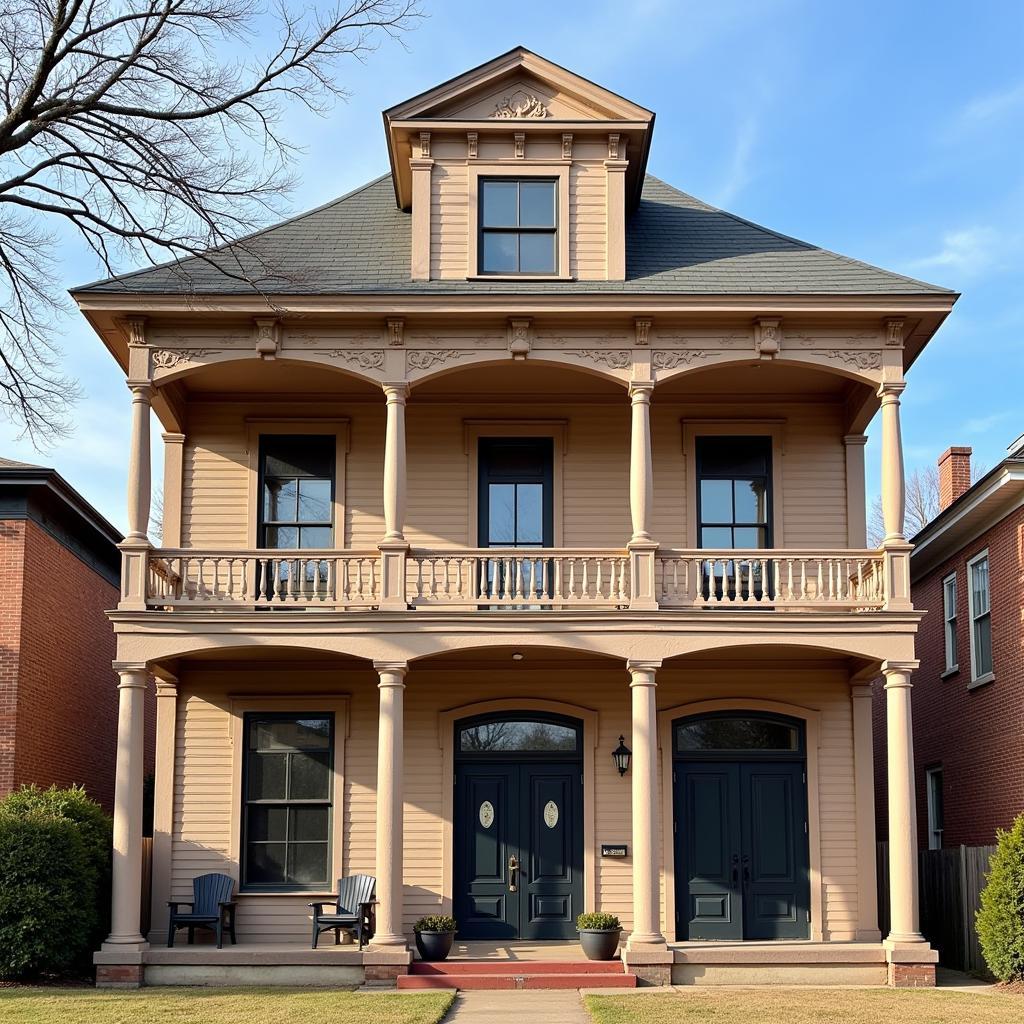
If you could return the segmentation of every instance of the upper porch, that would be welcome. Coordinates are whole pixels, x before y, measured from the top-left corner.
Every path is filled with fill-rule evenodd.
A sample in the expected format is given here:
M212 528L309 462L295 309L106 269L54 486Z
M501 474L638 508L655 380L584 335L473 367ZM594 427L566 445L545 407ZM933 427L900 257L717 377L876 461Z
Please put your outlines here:
M779 317L627 317L610 314L598 331L590 315L363 318L359 324L324 318L208 316L186 323L162 314L125 321L125 351L134 410L122 611L236 610L417 611L573 610L908 611L899 405L908 340L933 329L934 310L909 318L882 317L874 310L840 321L818 313ZM306 444L312 436L329 440L328 469L312 474L324 506L307 524L270 514L267 440ZM886 544L866 547L864 430L881 405ZM149 409L154 408L164 425L163 547L150 544ZM544 466L513 470L485 462L485 446L496 441L547 445ZM715 438L758 458L732 468L701 448ZM722 488L736 488L725 512L711 506Z

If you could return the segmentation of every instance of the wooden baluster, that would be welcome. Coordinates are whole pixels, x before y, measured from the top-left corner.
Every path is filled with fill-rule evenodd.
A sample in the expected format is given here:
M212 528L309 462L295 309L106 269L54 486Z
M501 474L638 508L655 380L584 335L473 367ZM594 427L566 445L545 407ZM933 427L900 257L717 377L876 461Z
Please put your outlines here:
M569 571L568 592L565 596L567 601L571 601L575 595L575 579L576 557L570 557L569 562Z
M537 590L537 560L532 557L530 561L529 584L529 593L531 602L536 602L539 596Z
M583 560L580 599L585 601L589 594L589 565L590 559L584 556Z
M822 558L817 558L817 572L816 593L815 597L817 602L820 603L822 599L824 584L823 569Z
M864 594L863 565L864 565L863 560L858 559L857 568L857 597L863 602Z
M773 588L771 598L775 603L780 602L782 597L781 590L781 567L778 559L772 559L771 564L772 568Z
M618 603L618 584L617 577L618 561L613 557L608 558L609 572L608 597L609 602Z
M549 599L549 561L545 558L541 563L541 591L540 596L546 603Z
M828 574L826 600L836 600L835 561L831 557L828 561Z
M553 597L555 601L561 601L562 597L562 559L557 557L554 561L554 574Z
M514 599L519 603L524 603L523 561L522 556L517 556L513 559L514 569Z

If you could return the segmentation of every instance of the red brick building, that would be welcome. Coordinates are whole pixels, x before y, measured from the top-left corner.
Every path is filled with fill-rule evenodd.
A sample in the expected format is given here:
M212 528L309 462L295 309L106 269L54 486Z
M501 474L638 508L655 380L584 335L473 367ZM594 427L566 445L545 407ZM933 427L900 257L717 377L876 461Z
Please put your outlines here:
M913 674L912 698L920 848L993 843L997 827L1007 827L1024 809L1024 440L1012 444L1009 456L974 484L970 485L970 448L950 448L939 460L941 512L912 539L915 547L911 560L913 607L927 612L915 641L920 666ZM885 713L879 682L875 701L876 805L880 838L886 836Z
M108 810L112 810L118 706L117 677L111 666L115 653L114 635L105 613L119 602L120 534L53 470L0 458L0 797L28 782L42 786L80 784Z

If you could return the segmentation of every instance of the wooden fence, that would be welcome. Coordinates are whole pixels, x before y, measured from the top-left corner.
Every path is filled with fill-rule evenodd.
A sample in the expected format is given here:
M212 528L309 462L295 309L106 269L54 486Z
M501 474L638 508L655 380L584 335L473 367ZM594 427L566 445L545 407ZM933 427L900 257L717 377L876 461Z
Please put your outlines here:
M981 951L975 925L975 916L980 906L980 895L986 884L986 874L995 846L959 847L921 851L919 865L919 889L921 928L925 937L938 950L941 964L954 969L979 974L988 974ZM888 843L877 843L877 863L879 923L883 936L888 933L890 925Z

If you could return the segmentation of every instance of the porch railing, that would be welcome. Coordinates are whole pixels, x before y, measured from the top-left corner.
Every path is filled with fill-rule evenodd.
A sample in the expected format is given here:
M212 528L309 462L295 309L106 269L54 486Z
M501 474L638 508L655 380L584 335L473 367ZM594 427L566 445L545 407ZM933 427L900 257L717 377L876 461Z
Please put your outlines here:
M704 607L719 608L811 608L831 610L878 609L885 605L884 567L883 556L877 551L855 550L827 553L805 550L679 550L659 549L656 558L656 595L659 606L670 608Z
M277 608L368 609L380 605L382 597L381 555L378 551L161 549L149 553L145 605L160 608ZM660 548L654 556L655 599L661 608L872 610L886 606L885 562L882 552L865 550L823 552L808 550L685 550ZM630 606L632 587L629 552L621 549L411 549L405 558L405 601L412 607L466 609L621 608Z
M630 599L629 556L624 550L516 549L491 548L459 551L412 551L409 557L408 596L411 603L418 606L468 605L475 607L515 607L526 608L592 606L618 607L628 605Z

